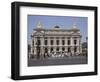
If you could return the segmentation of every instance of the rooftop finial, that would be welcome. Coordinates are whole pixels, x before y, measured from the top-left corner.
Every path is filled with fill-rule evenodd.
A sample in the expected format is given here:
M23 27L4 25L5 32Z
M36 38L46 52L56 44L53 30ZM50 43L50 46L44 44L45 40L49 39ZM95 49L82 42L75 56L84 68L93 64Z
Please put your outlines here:
M37 25L37 28L41 28L39 29L43 28L43 24L39 21Z

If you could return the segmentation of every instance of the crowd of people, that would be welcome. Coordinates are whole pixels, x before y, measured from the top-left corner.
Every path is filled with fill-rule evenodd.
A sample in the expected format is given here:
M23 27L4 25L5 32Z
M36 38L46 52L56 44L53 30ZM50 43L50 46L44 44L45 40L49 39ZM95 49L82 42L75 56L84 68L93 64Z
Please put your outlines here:
M81 53L76 53L72 54L71 52L50 52L52 53L47 54L49 53L45 53L43 54L37 53L37 55L31 54L29 54L29 58L34 59L47 58L55 58L64 57L77 56L84 55Z

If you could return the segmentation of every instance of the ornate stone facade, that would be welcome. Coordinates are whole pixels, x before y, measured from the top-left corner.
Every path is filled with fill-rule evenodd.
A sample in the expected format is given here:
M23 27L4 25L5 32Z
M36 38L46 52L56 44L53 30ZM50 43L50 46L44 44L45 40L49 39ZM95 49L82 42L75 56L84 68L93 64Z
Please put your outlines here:
M73 55L82 53L81 40L81 36L79 28L78 30L75 24L73 25L71 29L66 29L68 28L64 29L63 29L58 26L53 27L55 28L49 29L45 29L41 22L40 21L37 25L37 26L33 31L32 35L31 36L32 41L31 46L31 55L35 55L34 56L38 54L40 54L42 56L47 53L48 54L50 55L53 51L55 53L59 52L62 53L66 52L67 53L71 53Z

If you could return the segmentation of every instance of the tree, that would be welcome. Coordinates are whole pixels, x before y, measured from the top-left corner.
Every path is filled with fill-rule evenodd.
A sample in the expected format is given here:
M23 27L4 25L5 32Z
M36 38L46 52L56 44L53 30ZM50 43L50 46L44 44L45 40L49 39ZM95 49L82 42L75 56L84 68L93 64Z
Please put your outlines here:
M28 46L28 55L31 51L31 47L29 43Z

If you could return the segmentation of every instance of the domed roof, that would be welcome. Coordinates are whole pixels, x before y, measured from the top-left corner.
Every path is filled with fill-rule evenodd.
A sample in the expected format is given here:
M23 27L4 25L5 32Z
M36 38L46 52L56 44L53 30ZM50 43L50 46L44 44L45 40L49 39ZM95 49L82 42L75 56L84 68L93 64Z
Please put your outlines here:
M60 30L60 27L56 25L57 26L54 26L53 30Z
M55 26L54 28L61 28L59 26Z

